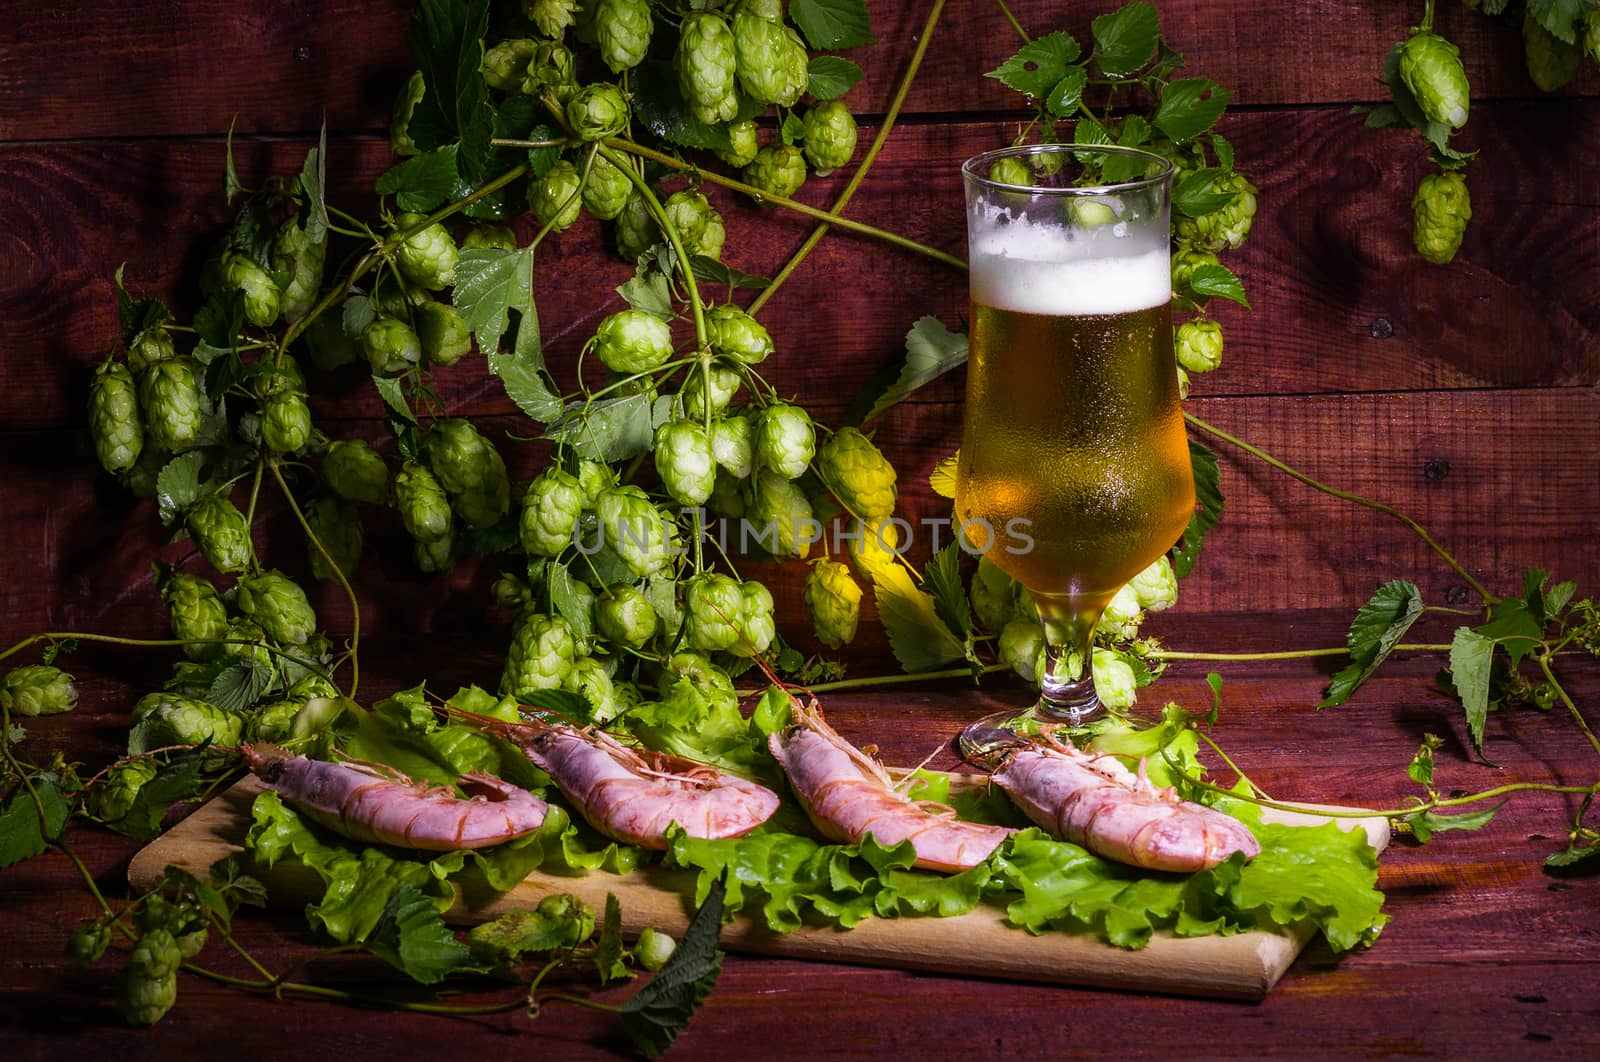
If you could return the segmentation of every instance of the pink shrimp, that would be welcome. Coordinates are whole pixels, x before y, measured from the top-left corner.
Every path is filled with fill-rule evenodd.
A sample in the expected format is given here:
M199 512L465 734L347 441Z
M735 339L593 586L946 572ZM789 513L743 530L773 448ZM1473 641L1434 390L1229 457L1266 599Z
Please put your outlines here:
M794 792L819 832L831 840L854 843L871 834L880 845L893 846L909 839L916 853L915 866L949 872L968 869L984 861L1006 837L1016 831L1009 828L960 821L950 807L930 801L913 801L899 791L880 763L846 741L825 722L814 700L808 706L791 697L794 723L783 732L769 735L769 749L785 770Z
M317 761L265 744L243 746L243 754L252 772L302 814L324 826L354 840L432 851L450 851L494 846L533 833L543 824L549 805L524 790L491 775L462 774L459 785L471 795L462 799L453 788L415 782L396 772L386 772L364 764Z
M512 742L537 766L542 768L595 829L614 840L665 851L667 827L676 822L691 838L716 839L743 836L769 819L780 805L778 794L754 782L677 756L627 747L603 732L547 722L516 724L480 718L484 731Z
M1238 850L1251 859L1260 852L1259 843L1243 823L1217 810L1180 799L1172 788L1159 789L1145 778L1143 761L1137 775L1109 755L1089 755L1067 742L1045 737L1007 755L992 777L1033 822L1052 834L1109 859L1152 870L1192 873L1213 867Z

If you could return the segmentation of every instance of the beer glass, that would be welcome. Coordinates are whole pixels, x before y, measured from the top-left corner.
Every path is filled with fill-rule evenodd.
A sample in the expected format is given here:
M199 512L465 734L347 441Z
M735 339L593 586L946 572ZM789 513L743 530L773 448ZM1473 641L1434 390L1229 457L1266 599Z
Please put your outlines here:
M1040 696L1031 708L993 714L966 727L957 743L963 755L976 762L1026 732L1084 724L1102 711L1093 683L1092 646L1098 618L1118 589L1177 543L1196 505L1172 343L1169 231L1172 166L1159 156L1126 148L1053 144L1007 148L978 155L963 164L969 234L970 349L962 441L958 460L956 514L964 540L1030 591L1045 633L1046 649Z

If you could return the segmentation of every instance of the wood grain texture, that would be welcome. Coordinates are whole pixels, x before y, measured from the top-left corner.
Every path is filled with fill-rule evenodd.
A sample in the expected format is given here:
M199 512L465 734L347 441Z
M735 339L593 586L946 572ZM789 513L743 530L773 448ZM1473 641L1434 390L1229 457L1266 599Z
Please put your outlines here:
M413 66L403 39L412 4L403 0L299 0L256 10L216 0L164 3L95 0L82 4L50 3L18 7L0 47L0 140L224 134L234 121L239 132L313 131L325 120L334 131L384 128L394 97ZM1165 34L1187 60L1185 74L1209 77L1234 90L1238 106L1378 100L1383 55L1413 25L1416 15L1383 3L1343 0L1262 6L1188 0L1160 5ZM1022 42L991 3L975 0L947 5L905 109L910 114L1018 110L1017 95L986 75L1013 54ZM1476 99L1538 96L1525 72L1518 24L1442 4L1435 26L1461 47ZM884 113L926 18L926 4L873 4L876 44L847 52L868 74L847 99L862 114ZM1034 36L1065 28L1087 45L1091 18L1119 5L1109 2L1068 9L1040 0L1011 4L1021 24ZM1600 88L1592 66L1562 94L1594 96ZM74 76L60 77L65 55Z

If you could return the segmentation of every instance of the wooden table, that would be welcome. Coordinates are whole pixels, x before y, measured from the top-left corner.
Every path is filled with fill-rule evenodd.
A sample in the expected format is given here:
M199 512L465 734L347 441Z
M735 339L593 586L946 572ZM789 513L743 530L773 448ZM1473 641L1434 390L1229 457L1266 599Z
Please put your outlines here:
M1549 876L1540 867L1574 809L1571 798L1517 797L1481 832L1440 834L1426 847L1401 839L1383 856L1380 880L1393 919L1376 946L1335 963L1320 941L1310 946L1264 1002L1254 1005L1035 985L825 963L729 955L714 993L675 1047L673 1057L877 1057L908 1052L967 1057L1052 1056L1109 1052L1140 1056L1319 1055L1578 1056L1600 1047L1600 1014L1592 994L1600 963L1592 945L1600 926L1600 881ZM361 1010L315 1002L279 1003L181 975L178 1005L157 1027L137 1032L121 1025L111 1004L109 967L70 970L61 948L73 924L93 913L92 900L63 855L50 854L0 873L0 1008L11 1058L280 1056L291 1051L336 1052L349 1059L448 1052L457 1057L528 1052L561 1058L625 1056L628 1047L608 1016L553 1003L534 1024L518 1014L460 1020ZM1204 706L1206 667L1225 675L1224 707L1216 735L1240 764L1274 796L1390 807L1415 790L1403 771L1425 730L1447 738L1437 757L1442 789L1482 789L1509 779L1582 783L1595 777L1594 755L1568 719L1523 708L1491 716L1486 751L1499 768L1468 761L1459 709L1430 686L1439 657L1420 654L1392 659L1352 703L1339 710L1313 711L1330 666L1301 661L1174 666L1146 695ZM1022 697L1021 685L1006 681L977 692L950 682L826 699L829 716L848 737L877 742L889 763L911 763L938 749L933 767L957 768L948 740L985 699ZM33 724L30 742L94 764L114 754L124 736L129 681L152 667L146 658L90 650L79 662L95 664L82 706L72 715ZM1155 627L1176 646L1240 652L1339 644L1347 617L1337 612L1159 618ZM492 653L439 643L368 648L373 693L415 680L419 657L438 685L486 678L497 663ZM298 912L246 912L237 920L238 939L272 969L317 946ZM137 844L109 834L78 829L69 838L103 890L116 897ZM318 966L318 975L369 988L402 988L382 967L342 961ZM1580 705L1600 696L1600 666L1586 659L1564 669Z

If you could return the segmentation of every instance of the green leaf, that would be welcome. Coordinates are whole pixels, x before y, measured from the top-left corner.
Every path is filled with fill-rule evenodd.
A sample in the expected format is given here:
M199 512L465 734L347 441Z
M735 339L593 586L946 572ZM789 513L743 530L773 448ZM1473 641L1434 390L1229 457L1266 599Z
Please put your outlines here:
M1483 734L1489 703L1490 680L1495 642L1490 637L1466 627L1460 627L1455 633L1449 655L1451 680L1462 702L1473 746L1481 750Z
M1219 264L1206 263L1195 267L1189 276L1188 288L1198 295L1204 297L1222 297L1238 303L1248 309L1250 306L1239 278L1227 267Z
M516 336L512 351L508 354L496 351L487 356L489 370L499 376L508 396L532 419L545 424L559 416L563 404L546 369L541 343L539 324L530 289L526 306L519 309Z
M1566 45L1578 44L1586 14L1595 9L1594 0L1528 0L1527 10L1542 27Z
M54 775L41 773L31 776L32 794L25 785L16 785L0 807L0 870L42 853L49 843L59 837L71 809L60 791Z
M202 341L213 348L230 352L236 348L245 317L243 292L229 288L214 292L194 315L193 324Z
M1369 601L1359 609L1350 627L1347 640L1352 662L1335 675L1319 708L1342 705L1386 658L1404 634L1422 614L1424 604L1418 587L1406 580L1393 580L1380 587Z
M915 586L910 577L899 565L884 565L874 575L874 595L881 620L889 637L892 653L906 672L928 671L966 656L962 641L955 637L938 614L933 598Z
M124 286L124 274L126 263L121 263L114 274L118 297L118 308L122 339L126 345L142 332L155 325L170 319L171 315L159 299L147 297L136 300L131 297Z
M966 363L968 352L968 340L965 334L952 331L934 316L924 316L917 321L907 334L905 354L896 378L873 402L862 422L870 421L936 378Z
M1173 554L1174 573L1181 578L1190 573L1198 559L1206 534L1216 525L1224 509L1224 497L1220 488L1220 472L1215 454L1202 444L1190 439L1189 444L1191 467L1199 507L1186 528L1179 548Z
M1473 831L1489 824L1504 802L1486 810L1456 814L1444 814L1431 810L1413 813L1403 820L1411 829L1416 840L1420 843L1425 843L1437 832L1457 830L1462 831Z
M633 976L625 961L626 951L621 932L621 906L614 893L608 892L604 913L591 958L603 984L626 979Z
M716 259L703 255L695 254L690 256L691 270L696 280L703 283L719 284L728 288L730 293L737 288L765 289L771 282L769 278L745 273Z
M526 307L532 302L532 256L529 250L507 250L496 248L467 248L459 254L452 300L468 326L474 332L479 348L487 354L497 351L508 322L508 310L512 307Z
M985 75L999 80L1011 88L1032 98L1044 98L1068 75L1069 69L1079 56L1081 49L1075 39L1065 32L1057 31L1036 39L1023 47L999 67Z
M650 1058L658 1057L669 1048L714 986L720 972L723 954L718 947L726 888L723 879L713 883L682 938L668 960L649 982L619 1006L623 1029L637 1048Z
M875 43L871 33L869 12L865 0L791 0L788 13L815 50L840 50Z
M825 101L842 97L863 78L862 68L850 60L830 55L819 55L811 59L808 65L808 90L816 99Z
M616 291L628 304L631 308L644 311L665 320L670 320L674 314L670 285L666 275L652 268L639 266L635 276L617 287Z
M930 559L924 573L925 585L932 596L936 613L950 631L964 638L974 632L974 626L970 605L962 580L959 567L962 552L959 542L953 541Z
M634 118L660 138L684 147L711 150L730 151L732 145L726 124L707 125L695 119L679 88L676 75L670 63L660 60L647 60L633 70L637 85L632 100Z
M1151 58L1160 39L1159 15L1153 3L1131 2L1115 12L1097 17L1093 21L1094 57L1102 73L1109 77L1124 76L1137 70Z
M475 184L483 180L494 128L494 115L481 69L489 17L489 0L469 0L465 4L448 0L420 0L413 12L405 41L424 78L425 94L415 107L407 130L420 149L427 152L459 139L458 169L465 180Z
M393 195L402 210L423 213L430 212L453 198L461 180L457 167L458 146L453 143L404 160L386 171L377 179L376 190L379 195Z
M1112 140L1107 130L1096 121L1091 118L1084 118L1073 125L1073 143L1077 145L1094 145L1111 144Z
M271 274L273 267L271 259L273 242L278 228L272 217L272 201L265 193L251 196L236 218L231 231L231 241L234 248Z
M1408 125L1397 106L1393 102L1369 108L1353 108L1353 113L1366 113L1366 118L1364 124L1366 128L1390 128Z
M605 462L624 461L649 450L653 442L653 430L650 395L636 394L587 403L579 402L571 403L549 428L543 437L571 447L579 458Z
M452 973L474 968L470 949L460 942L443 920L432 898L423 894L417 886L403 883L390 896L381 920L368 939L368 948L419 983L433 985Z
M805 136L805 125L803 120L792 111L785 115L779 130L783 143L793 145L804 140Z
M1066 75L1052 87L1046 98L1046 105L1050 112L1058 117L1067 117L1075 112L1081 100L1083 91L1087 83L1087 72L1084 67L1077 65L1069 67Z
M593 635L591 613L576 593L567 565L558 561L551 564L549 569L548 584L552 604L558 614L568 622L574 637L580 645L587 643Z
M1172 204L1174 210L1189 217L1200 217L1226 208L1237 196L1236 192L1216 192L1214 188L1216 179L1224 175L1224 171L1218 167L1206 167L1187 174L1174 190Z
M1223 88L1215 82L1205 78L1188 78L1170 81L1163 87L1161 101L1153 118L1153 124L1174 141L1180 143L1187 141L1209 130L1221 116L1231 95L1231 91Z
M1219 134L1213 133L1210 138L1212 149L1217 156L1219 165L1225 173L1234 170L1234 151L1230 142Z
M1443 738L1431 733L1425 733L1422 742L1407 769L1408 777L1419 784L1429 788L1433 785L1434 767L1433 752L1443 744Z
M258 701L274 681L273 669L248 660L241 660L223 669L210 684L205 700L228 712L241 712Z
M1479 634L1497 641L1506 652L1514 669L1537 645L1543 635L1544 625L1542 614L1544 607L1542 596L1535 590L1533 603L1518 598L1507 598L1493 605L1489 622L1477 628Z
M301 216L301 227L313 243L322 243L326 240L328 219L325 199L327 143L326 121L319 132L318 147L309 150L303 165L299 180L303 200Z
M204 453L194 449L170 460L158 474L156 484L159 517L164 525L171 526L207 492L202 487L200 473L205 461Z
M1223 679L1220 674L1213 672L1206 675L1206 682L1212 693L1212 704L1204 720L1207 726L1214 726L1220 713L1223 684Z
M231 120L225 143L225 202L231 204L234 198L244 190L238 177L234 162L232 150L232 138L237 119L236 114Z
M1564 870L1571 868L1579 868L1588 863L1600 863L1600 843L1581 846L1570 843L1566 849L1553 853L1544 860L1545 868Z
M202 789L201 774L202 753L197 750L182 750L172 755L155 776L139 788L129 809L123 817L107 824L114 831L139 840L152 840L159 835L166 813L173 802L197 796Z
M929 482L931 489L942 497L955 499L958 483L957 472L959 461L959 449L940 461L930 473Z

